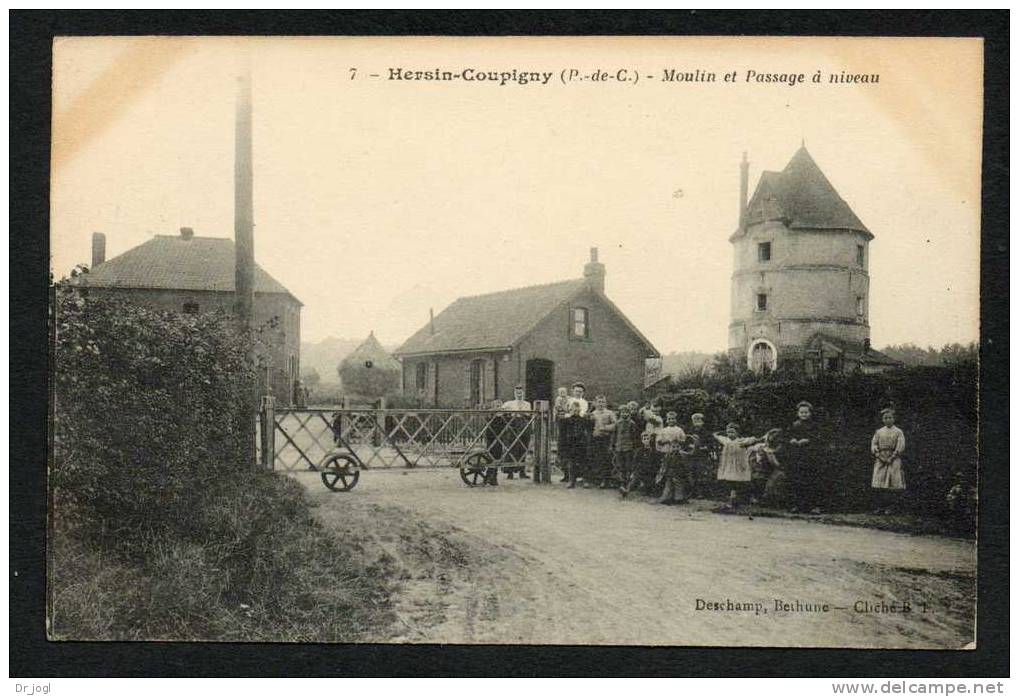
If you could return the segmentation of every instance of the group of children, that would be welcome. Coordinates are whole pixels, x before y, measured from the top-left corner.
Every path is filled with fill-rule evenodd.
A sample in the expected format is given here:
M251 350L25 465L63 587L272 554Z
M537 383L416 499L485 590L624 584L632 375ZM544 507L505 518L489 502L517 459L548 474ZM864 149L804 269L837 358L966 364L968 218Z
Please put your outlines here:
M640 407L635 401L620 405L617 412L608 408L605 397L597 396L592 409L584 397L584 384L575 382L571 396L561 387L554 406L558 440L558 462L568 487L616 488L624 498L637 491L656 498L659 503L685 503L689 498L711 496L723 485L728 494L727 507L734 510L744 502L790 507L794 511L820 513L831 493L825 490L824 468L829 464L825 436L813 416L813 407L808 401L797 404L797 418L786 431L774 427L761 436L741 436L738 425L730 422L723 431L709 432L702 413L691 414L688 425L680 426L678 413L670 411L662 418L660 405L649 402ZM895 505L895 495L905 490L901 456L905 448L905 435L895 424L894 410L886 409L881 412L883 425L874 435L870 446L874 460L871 486L881 494L879 512L888 514Z

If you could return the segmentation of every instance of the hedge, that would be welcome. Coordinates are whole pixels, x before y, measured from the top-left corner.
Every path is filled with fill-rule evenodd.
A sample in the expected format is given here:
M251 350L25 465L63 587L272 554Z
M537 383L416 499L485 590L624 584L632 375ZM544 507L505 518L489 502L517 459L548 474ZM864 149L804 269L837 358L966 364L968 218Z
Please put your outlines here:
M871 436L881 424L880 410L889 405L896 409L897 423L904 431L908 442L904 460L909 491L906 498L913 509L939 515L945 512L947 493L957 481L968 487L976 484L978 459L977 362L961 361L948 365L903 368L881 374L830 375L815 379L782 377L748 381L746 375L718 378L700 387L686 388L676 384L661 397L664 408L677 411L685 423L693 412L704 412L709 429L722 429L730 420L739 423L743 433L760 435L772 427L787 428L795 418L797 403L805 399L815 406L815 416L830 432L830 462L821 466L835 481L836 508L857 509L870 505L869 486L873 460L869 449Z
M388 582L365 567L361 551L326 533L313 517L301 484L254 468L253 452L245 438L254 419L256 372L245 338L229 315L161 312L58 284L53 296L53 449L51 467L52 508L50 633L52 638L86 640L217 640L356 641L391 624Z
M229 318L222 314L192 314L156 311L111 298L92 297L74 288L57 287L54 302L54 408L52 485L59 502L88 512L88 519L104 528L118 528L123 532L157 523L185 528L193 524L188 514L207 487L253 459L253 453L248 453L240 418L250 418L256 374L246 361L245 345Z

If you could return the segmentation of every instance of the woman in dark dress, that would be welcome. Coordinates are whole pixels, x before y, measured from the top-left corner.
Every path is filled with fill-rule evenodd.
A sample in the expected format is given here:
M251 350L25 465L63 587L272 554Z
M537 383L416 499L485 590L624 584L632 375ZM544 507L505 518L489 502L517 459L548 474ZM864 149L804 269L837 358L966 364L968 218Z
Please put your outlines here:
M829 503L826 494L830 488L830 482L827 481L826 440L820 425L813 414L813 407L808 401L801 401L797 406L797 418L790 427L788 433L790 446L788 450L790 487L793 504L793 512L799 511L817 514L821 512L821 506Z

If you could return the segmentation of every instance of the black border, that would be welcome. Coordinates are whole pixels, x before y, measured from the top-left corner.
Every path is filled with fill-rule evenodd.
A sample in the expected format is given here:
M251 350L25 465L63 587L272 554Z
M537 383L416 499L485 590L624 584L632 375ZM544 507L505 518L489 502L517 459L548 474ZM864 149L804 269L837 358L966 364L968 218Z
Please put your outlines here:
M10 675L15 676L284 676L451 675L556 676L954 676L993 677L1009 675L1008 521L1008 142L1009 11L539 11L470 11L10 11L10 432ZM604 647L197 644L49 643L45 636L45 546L47 419L47 314L51 39L56 35L237 35L588 35L786 35L981 36L985 38L985 93L981 275L981 507L979 527L978 648L974 651L901 651Z

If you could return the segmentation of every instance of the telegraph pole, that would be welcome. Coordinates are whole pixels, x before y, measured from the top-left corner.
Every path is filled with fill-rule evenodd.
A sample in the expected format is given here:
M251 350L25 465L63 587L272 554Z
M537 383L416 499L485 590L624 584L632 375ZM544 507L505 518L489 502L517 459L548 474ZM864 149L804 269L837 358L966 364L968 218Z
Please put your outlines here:
M248 364L254 376L254 351L252 326L253 304L254 248L252 137L252 87L250 57L244 53L241 58L237 86L235 120L234 206L235 278L235 309L239 332L245 344L244 348ZM255 422L258 401L256 377L250 386L249 395L239 407L240 430L248 463L255 464L256 439Z

